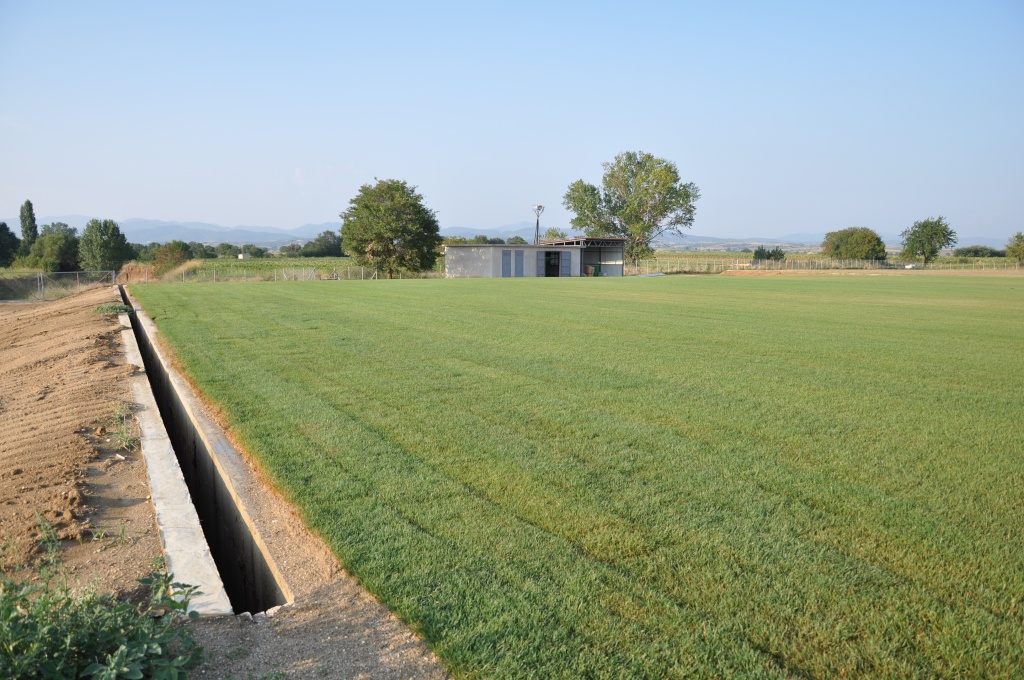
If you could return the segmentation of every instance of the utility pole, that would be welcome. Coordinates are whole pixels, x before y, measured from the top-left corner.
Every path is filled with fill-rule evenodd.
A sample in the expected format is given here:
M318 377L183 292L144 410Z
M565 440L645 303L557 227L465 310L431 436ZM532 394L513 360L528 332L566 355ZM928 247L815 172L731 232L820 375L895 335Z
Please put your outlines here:
M533 210L536 215L536 221L535 236L534 245L539 244L539 219L540 215L544 212L545 207L542 205L534 205Z

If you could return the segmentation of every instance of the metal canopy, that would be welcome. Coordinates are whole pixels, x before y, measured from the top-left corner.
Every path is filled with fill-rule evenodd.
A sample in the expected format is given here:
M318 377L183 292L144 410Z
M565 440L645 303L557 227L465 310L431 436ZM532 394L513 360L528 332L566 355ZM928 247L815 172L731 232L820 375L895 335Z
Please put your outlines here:
M599 238L593 237L580 237L547 241L542 241L537 245L564 246L581 246L586 248L597 247L611 248L624 246L626 239L614 237Z

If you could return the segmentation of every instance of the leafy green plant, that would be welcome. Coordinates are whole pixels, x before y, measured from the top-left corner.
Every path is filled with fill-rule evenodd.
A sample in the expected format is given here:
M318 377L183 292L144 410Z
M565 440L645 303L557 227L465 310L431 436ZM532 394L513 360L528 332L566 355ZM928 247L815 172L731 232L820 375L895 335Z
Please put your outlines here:
M64 582L48 577L40 584L19 583L7 574L0 574L0 677L84 678L105 679L124 678L156 678L174 680L187 678L187 669L200 659L201 652L192 639L190 630L177 621L187 610L189 600L197 592L195 587L172 582L172 575L154 572L139 582L151 588L150 605L137 607L91 589L75 592ZM157 616L162 611L172 615ZM179 595L172 598L172 590Z
M117 314L124 313L129 314L133 313L132 307L122 304L107 303L95 307L94 311L103 314Z
M51 574L58 569L61 562L59 552L60 543L55 528L48 522L36 511L35 517L38 528L38 541L40 545L44 549L44 553L40 561L40 567L44 575Z

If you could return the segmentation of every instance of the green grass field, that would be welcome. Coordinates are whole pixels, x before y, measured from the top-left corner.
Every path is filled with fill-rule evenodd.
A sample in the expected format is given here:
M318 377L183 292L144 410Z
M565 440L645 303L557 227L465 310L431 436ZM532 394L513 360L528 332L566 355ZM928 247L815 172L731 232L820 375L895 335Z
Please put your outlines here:
M674 675L767 677L861 675L881 677L1012 676L1024 669L1024 278L951 276L719 277L457 280L161 285L132 287L202 391L224 410L237 435L352 573L422 635L457 675L488 677L644 677Z

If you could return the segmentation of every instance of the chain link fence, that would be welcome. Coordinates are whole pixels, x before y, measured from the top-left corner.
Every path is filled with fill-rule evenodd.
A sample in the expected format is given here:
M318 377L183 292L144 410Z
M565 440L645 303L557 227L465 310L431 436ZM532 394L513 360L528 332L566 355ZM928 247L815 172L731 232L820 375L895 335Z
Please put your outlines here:
M141 266L135 266L123 269L116 277L117 282L123 284L154 283L195 283L250 282L268 281L275 282L331 280L335 281L387 279L386 273L366 267L354 266L320 267L259 267L247 268L231 267L219 268L211 267L183 268L175 272L158 274L153 267ZM395 274L394 279L425 278L444 278L443 269L435 270L413 273L402 271Z
M1024 271L1020 263L1004 261L994 262L934 262L927 264L885 260L864 260L817 258L787 258L780 260L753 260L710 258L668 258L660 257L625 264L624 275L630 276L658 274L701 273L713 274L728 271L787 271L830 270L901 270L906 269L956 271Z
M0 300L16 300L37 301L56 300L92 287L103 285L113 285L115 281L115 271L51 272L0 271Z

